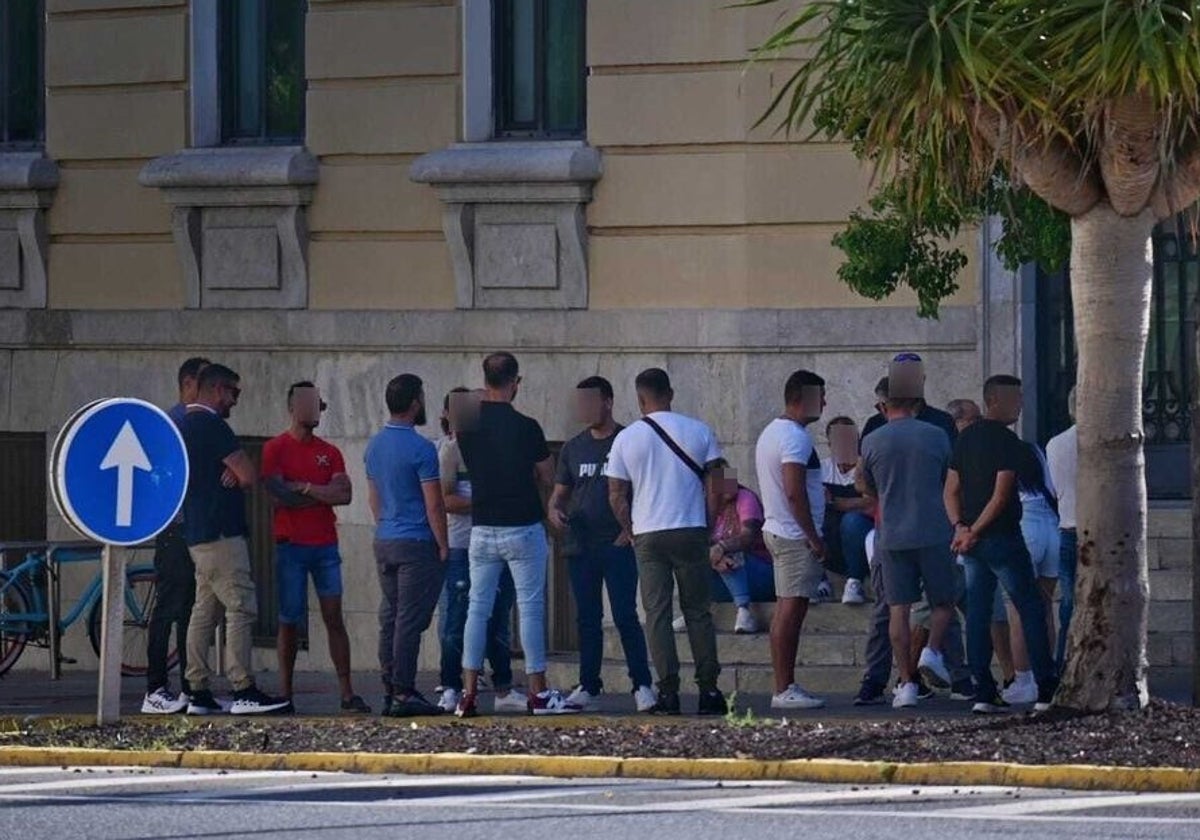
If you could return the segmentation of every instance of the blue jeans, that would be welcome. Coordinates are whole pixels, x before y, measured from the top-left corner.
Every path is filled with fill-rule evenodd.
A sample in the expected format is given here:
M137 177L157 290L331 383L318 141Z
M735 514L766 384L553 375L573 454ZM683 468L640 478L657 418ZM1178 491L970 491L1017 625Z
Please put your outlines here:
M1059 589L1061 598L1059 606L1059 629L1056 648L1056 665L1060 674L1065 664L1066 648L1068 633L1074 610L1077 566L1077 532L1073 529L1063 529L1060 533Z
M462 673L464 632L468 613L470 586L469 553L467 549L451 549L446 568L446 579L440 602L439 640L441 645L440 682L442 687L461 691L463 687ZM501 575L494 607L487 627L486 657L492 668L493 686L502 692L512 687L510 614L515 600L515 588L511 574L505 569Z
M607 588L614 621L620 637L633 688L652 685L646 640L637 612L638 571L633 548L610 545L592 546L569 558L567 564L576 605L580 655L580 686L594 696L602 690L601 670L603 657L603 588Z
M546 671L545 594L549 548L544 526L538 524L510 527L473 525L469 552L470 584L468 613L464 636L463 669L480 672L485 657L489 621L494 609L501 578L506 566L513 576L519 610L519 629L527 674L540 674Z
M1031 558L1020 532L1013 534L984 536L965 558L967 597L967 640L969 665L976 683L978 697L985 701L996 694L996 686L991 670L993 655L991 624L997 580L1003 588L1019 614L1034 675L1041 689L1052 687L1054 679L1054 667L1050 652L1044 605L1035 580Z
M733 603L739 607L745 607L752 603L772 602L776 600L774 584L774 573L772 564L761 557L747 552L742 552L743 564L737 569L718 573L714 570L711 575L712 601L719 603Z
M830 550L827 564L830 570L863 582L869 579L870 573L865 544L866 535L875 527L874 520L859 511L841 512L828 507L823 533Z

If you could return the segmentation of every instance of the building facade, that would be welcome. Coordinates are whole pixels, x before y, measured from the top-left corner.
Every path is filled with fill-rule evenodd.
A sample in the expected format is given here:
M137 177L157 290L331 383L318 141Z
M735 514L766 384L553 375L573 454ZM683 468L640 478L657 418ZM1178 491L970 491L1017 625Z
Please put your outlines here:
M870 177L844 145L800 141L755 123L788 71L787 63L746 66L747 53L770 31L777 9L732 9L722 0L17 0L4 4L4 106L0 113L0 456L4 463L33 464L73 409L96 396L127 395L170 403L176 366L191 354L219 359L242 374L243 396L232 423L252 449L286 426L284 395L290 381L314 379L331 405L320 432L344 450L358 493L341 517L349 622L360 664L372 649L377 595L362 460L366 440L384 420L383 385L399 371L421 375L433 400L455 385L479 385L481 355L498 348L516 351L525 375L520 404L558 442L574 434L566 403L574 383L595 373L614 381L620 420L636 417L632 377L650 364L667 368L675 382L679 409L708 420L745 476L757 431L779 410L783 380L796 367L814 368L829 380L829 412L863 419L872 412L872 389L895 349L915 349L926 357L931 402L976 395L986 374L1016 371L1037 384L1025 433L1044 438L1063 420L1056 404L1072 371L1062 297L1030 272L1007 273L987 253L988 230L963 240L973 257L938 321L920 320L908 295L876 303L855 296L835 277L841 256L829 239L868 195ZM55 509L24 490L36 479L28 469L2 487L6 536L67 536ZM1194 260L1175 300L1175 344L1189 341ZM261 535L255 546L260 581L270 583L270 541ZM273 628L269 584L261 599L264 642ZM316 621L310 665L327 664ZM1057 334L1060 365L1049 364Z

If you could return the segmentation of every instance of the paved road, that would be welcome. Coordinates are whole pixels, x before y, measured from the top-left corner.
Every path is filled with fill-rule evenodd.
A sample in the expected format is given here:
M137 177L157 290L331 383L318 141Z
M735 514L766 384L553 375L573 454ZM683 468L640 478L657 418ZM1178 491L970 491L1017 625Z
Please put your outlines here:
M90 840L163 840L167 838L246 838L309 837L327 840L419 837L424 840L522 837L568 837L574 840L651 837L655 840L797 836L806 838L903 837L907 840L979 838L1181 838L1200 837L1200 794L1104 794L988 788L834 787L780 783L741 783L563 780L504 777L378 777L320 773L168 771L117 768L88 770L0 768L0 837L34 840L86 837Z

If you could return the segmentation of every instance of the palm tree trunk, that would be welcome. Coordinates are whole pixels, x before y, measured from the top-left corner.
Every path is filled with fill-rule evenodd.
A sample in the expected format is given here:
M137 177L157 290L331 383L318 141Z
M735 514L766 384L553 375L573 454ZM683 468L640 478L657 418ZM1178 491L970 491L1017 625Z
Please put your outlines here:
M1146 644L1149 585L1146 551L1147 504L1144 473L1142 399L1144 356L1148 336L1153 265L1150 238L1155 218L1148 210L1135 217L1121 217L1105 202L1072 220L1071 282L1078 349L1077 403L1079 468L1077 489L1079 553L1075 611L1070 630L1067 659L1056 703L1062 707L1086 711L1142 707L1148 702Z

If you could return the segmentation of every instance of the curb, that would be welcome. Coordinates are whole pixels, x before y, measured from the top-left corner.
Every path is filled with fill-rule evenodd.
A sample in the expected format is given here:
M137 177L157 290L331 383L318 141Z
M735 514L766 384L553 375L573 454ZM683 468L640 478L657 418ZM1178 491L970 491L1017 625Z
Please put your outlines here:
M515 775L572 778L624 778L670 780L757 781L785 781L830 784L977 786L996 786L1140 792L1200 792L1200 770L1179 768L1144 768L1067 765L1040 766L981 762L916 763L912 764L825 759L774 761L746 759L629 758L606 757L514 755L335 753L246 753L215 751L132 751L99 749L0 747L0 767L62 766L135 766L161 768L292 771L424 775Z

